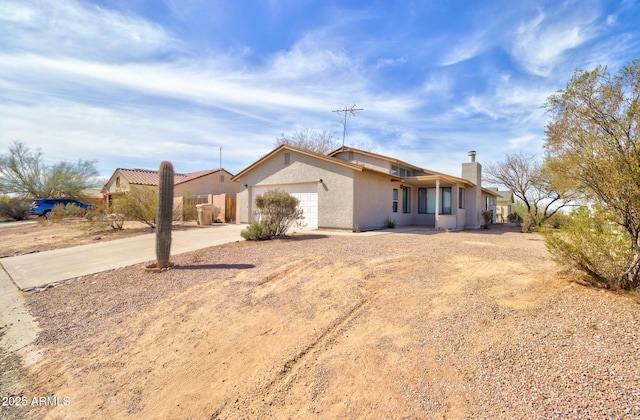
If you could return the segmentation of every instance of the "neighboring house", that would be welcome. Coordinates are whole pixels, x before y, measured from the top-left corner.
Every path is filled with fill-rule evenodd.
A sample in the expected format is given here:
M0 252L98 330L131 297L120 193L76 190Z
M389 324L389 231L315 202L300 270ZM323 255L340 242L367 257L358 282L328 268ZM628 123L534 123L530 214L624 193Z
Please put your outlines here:
M213 169L184 174L175 173L174 197L179 197L186 196L193 197L223 194L233 197L237 194L240 189L239 184L230 181L234 175L223 169ZM159 172L154 170L134 169L117 168L104 187L102 191L108 204L111 197L115 194L123 193L129 190L130 185L134 185L152 188L158 187L159 177Z
M514 203L514 195L511 190L507 190L501 191L497 188L489 188L490 190L495 191L498 195L496 202L496 210L495 214L496 216L494 222L503 223L508 222L508 218L512 211L512 206Z
M475 152L469 152L469 162L462 163L462 176L457 177L429 170L385 156L349 147L342 147L326 155L317 154L285 145L281 145L236 175L232 179L241 185L237 206L237 223L248 223L252 220L255 198L269 189L281 189L299 198L307 228L329 228L353 230L369 230L383 227L387 219L395 220L398 226L407 225L422 225L445 229L478 229L482 224L481 212L487 208L495 210L496 193L481 187L482 167L475 159Z

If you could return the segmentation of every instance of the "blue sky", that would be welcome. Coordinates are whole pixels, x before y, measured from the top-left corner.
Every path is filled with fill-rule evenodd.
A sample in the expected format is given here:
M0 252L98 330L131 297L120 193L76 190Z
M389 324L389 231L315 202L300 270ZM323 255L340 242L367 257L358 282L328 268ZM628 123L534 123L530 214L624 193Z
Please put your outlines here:
M499 161L506 152L541 152L547 116L541 107L549 95L564 87L575 69L590 69L602 63L614 71L640 54L640 0L518 1L342 1L268 0L259 1L175 0L113 0L91 1L53 0L0 0L0 153L6 153L10 143L17 139L34 149L40 148L49 162L95 159L101 175L109 176L116 167L156 169L162 160L171 160L179 173L219 167L219 147L223 147L222 166L235 174L272 149L277 136L304 128L327 131L341 138L342 124L333 110L354 104L365 109L348 123L346 144L368 144L373 151L457 177L468 150L477 150L479 162Z

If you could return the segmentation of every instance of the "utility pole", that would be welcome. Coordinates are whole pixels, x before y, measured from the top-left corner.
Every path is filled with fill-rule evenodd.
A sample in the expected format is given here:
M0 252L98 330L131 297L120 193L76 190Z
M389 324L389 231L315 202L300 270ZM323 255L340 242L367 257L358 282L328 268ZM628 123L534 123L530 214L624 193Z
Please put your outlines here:
M344 109L333 110L332 112L340 113L338 115L340 119L343 124L343 139L342 146L344 150L345 144L345 140L347 124L348 119L349 115L355 117L357 112L365 109L359 108L354 108L357 106L354 104L349 108L345 105ZM340 115L341 112L344 115Z
M219 190L219 194L221 194L222 180L222 175L223 177L222 170L222 146L220 146L220 155L219 162L220 160L219 171Z

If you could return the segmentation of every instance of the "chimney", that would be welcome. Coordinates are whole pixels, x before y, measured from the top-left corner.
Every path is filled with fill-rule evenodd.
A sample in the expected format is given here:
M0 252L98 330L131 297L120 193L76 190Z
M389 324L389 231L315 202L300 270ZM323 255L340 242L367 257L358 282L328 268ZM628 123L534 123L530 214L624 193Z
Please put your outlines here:
M468 180L475 186L465 186L465 229L479 229L481 225L482 197L481 191L482 187L481 183L482 179L482 165L475 160L476 154L476 150L468 151L468 162L462 163L462 171L461 178Z

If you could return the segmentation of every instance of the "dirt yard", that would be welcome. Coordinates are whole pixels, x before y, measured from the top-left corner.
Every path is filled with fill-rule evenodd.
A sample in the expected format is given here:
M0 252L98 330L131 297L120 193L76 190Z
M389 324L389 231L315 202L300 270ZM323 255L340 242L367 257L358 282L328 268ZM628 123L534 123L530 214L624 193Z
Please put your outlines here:
M41 219L33 219L26 223L0 223L0 234L3 238L0 242L0 258L22 254L76 246L103 241L107 241L145 234L154 232L146 224L139 222L126 222L122 230L107 229L102 231L95 231L87 220L75 219L51 221ZM196 227L196 222L175 223L174 229L188 229Z
M1 407L6 418L140 418L594 418L640 419L640 306L633 296L594 289L572 282L549 257L539 236L497 228L487 231L394 233L375 236L354 235L342 236L300 235L288 240L235 243L172 257L177 266L165 273L145 274L143 264L84 278L65 285L26 296L28 307L43 329L34 345L43 358L2 381L2 397L16 396L29 403L18 407ZM33 397L55 397L57 406L33 404ZM15 355L3 355L3 367L15 361Z

